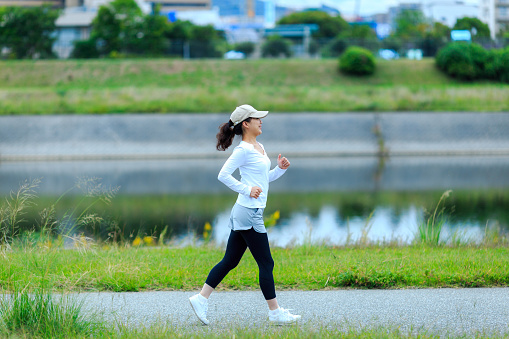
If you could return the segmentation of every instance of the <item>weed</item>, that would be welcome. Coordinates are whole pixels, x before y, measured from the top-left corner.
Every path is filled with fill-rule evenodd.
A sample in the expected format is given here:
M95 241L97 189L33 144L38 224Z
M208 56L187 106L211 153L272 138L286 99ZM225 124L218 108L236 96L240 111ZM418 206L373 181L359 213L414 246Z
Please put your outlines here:
M449 190L443 193L432 214L428 215L427 219L418 225L418 233L417 240L423 243L430 245L438 245L440 241L441 232L443 227L446 222L446 218L444 214L444 208L440 206L443 201L448 197L452 191Z

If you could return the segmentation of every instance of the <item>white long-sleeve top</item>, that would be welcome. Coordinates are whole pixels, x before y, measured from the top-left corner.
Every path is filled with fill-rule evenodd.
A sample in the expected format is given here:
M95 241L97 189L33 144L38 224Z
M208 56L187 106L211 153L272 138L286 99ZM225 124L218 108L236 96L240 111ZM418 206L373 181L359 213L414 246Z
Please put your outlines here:
M231 189L239 194L237 200L237 204L250 208L265 208L269 189L269 182L276 180L283 175L286 171L277 166L270 170L271 162L267 155L263 145L259 143L265 153L263 154L256 150L252 144L242 141L234 150L223 166L218 175L218 179ZM255 186L261 187L262 191L257 199L250 197L251 189ZM241 177L240 181L233 177L232 174L238 167Z

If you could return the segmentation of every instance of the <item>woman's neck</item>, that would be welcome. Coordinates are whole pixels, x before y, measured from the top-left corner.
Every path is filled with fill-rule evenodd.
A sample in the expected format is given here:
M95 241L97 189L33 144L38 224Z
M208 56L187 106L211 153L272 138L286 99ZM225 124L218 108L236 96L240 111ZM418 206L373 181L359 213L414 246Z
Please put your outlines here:
M257 143L256 136L243 135L242 140L245 142L256 145Z

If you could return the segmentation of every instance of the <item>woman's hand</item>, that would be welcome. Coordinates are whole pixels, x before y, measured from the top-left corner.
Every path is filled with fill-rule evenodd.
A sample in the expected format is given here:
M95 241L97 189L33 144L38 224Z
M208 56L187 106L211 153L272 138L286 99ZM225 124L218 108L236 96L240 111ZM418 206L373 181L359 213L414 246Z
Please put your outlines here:
M279 154L277 162L278 162L278 165L281 169L286 170L290 165L290 163L286 157L281 157L281 154Z
M258 198L262 191L262 189L261 188L257 186L253 186L251 190L250 198L251 197L252 197L256 199Z

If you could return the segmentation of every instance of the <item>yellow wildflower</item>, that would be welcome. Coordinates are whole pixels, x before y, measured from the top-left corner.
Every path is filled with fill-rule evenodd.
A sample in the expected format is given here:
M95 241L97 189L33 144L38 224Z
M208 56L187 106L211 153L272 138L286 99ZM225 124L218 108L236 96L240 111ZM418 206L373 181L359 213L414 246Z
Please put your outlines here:
M280 211L278 210L274 212L273 217L275 220L279 220L280 216Z
M151 246L154 244L154 240L153 238L149 236L145 236L143 239L143 241L146 245Z
M137 236L133 241L132 245L135 246L140 246L142 244L142 240L141 238Z
M211 231L212 229L212 227L210 223L208 222L206 222L204 226L204 230L207 231Z

